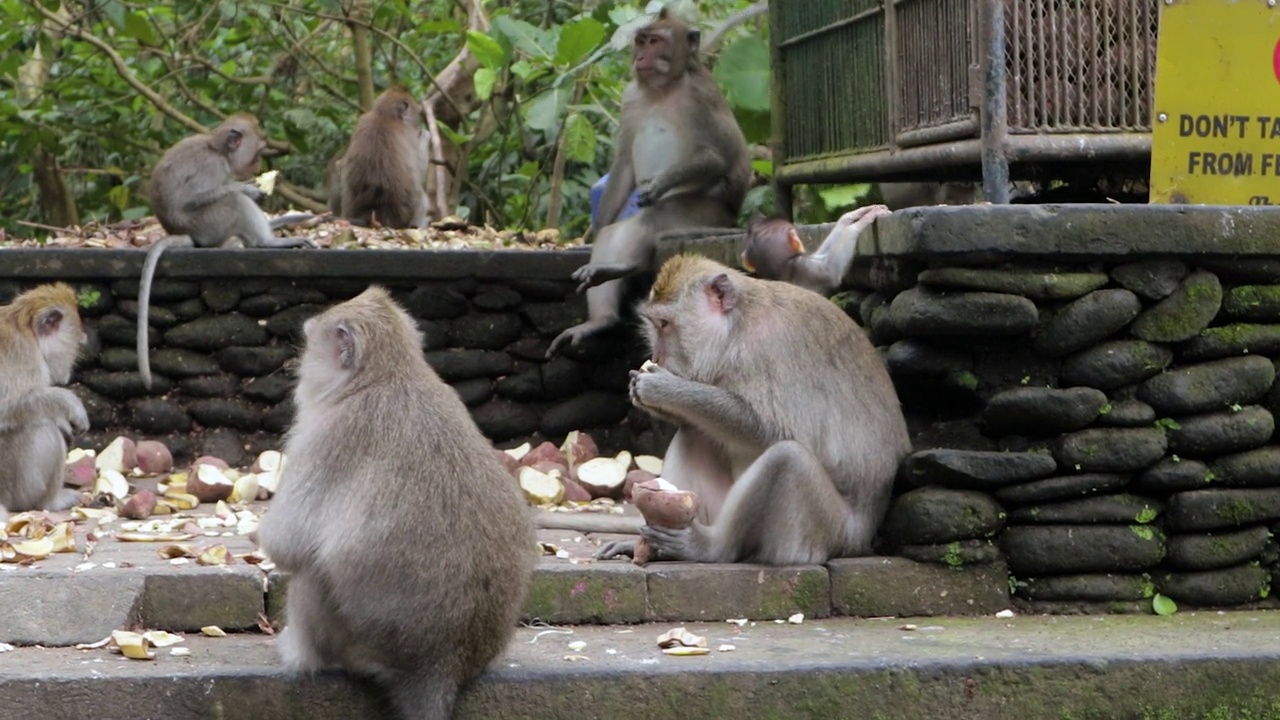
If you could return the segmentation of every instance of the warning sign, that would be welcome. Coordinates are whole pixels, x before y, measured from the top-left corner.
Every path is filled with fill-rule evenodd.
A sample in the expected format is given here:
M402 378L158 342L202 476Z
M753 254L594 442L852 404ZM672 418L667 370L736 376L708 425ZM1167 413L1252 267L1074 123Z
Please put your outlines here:
M1280 9L1266 0L1162 0L1156 65L1150 190L1152 203L1231 204L1280 205Z

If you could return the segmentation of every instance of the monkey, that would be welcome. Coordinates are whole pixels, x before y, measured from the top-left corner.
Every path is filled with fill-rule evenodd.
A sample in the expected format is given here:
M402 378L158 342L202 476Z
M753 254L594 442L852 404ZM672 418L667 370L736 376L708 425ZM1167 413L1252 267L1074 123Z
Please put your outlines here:
M150 388L152 383L149 361L149 309L151 288L156 267L165 250L175 247L233 247L276 248L315 247L310 240L300 237L276 237L271 233L276 228L310 220L315 216L308 213L293 213L270 221L256 203L266 194L251 179L261 171L261 156L267 144L256 117L247 113L238 113L229 117L210 132L185 138L167 150L151 174L152 204L159 222L167 234L148 249L141 276L137 318L137 350L139 369L145 387Z
M372 110L361 115L340 163L341 215L356 225L365 226L375 219L381 226L396 228L426 226L429 201L424 188L429 158L424 140L422 107L404 89L392 88L382 93L375 101Z
M626 279L652 270L657 236L666 231L692 227L733 227L751 181L751 170L747 143L719 87L700 61L700 32L662 8L653 22L636 32L633 50L634 78L624 90L614 158L598 211L600 232L593 242L590 261L570 275L587 295L588 319L556 336L546 353L548 357L620 322ZM618 219L634 190L640 211L625 220Z
M341 185L343 162L343 156L341 151L331 158L326 167L325 178L325 186L327 193L327 206L332 214L340 217L342 213L342 183Z
M73 288L63 283L38 286L19 295L8 305L0 307L0 400L0 520L6 519L8 512L40 509L60 511L78 504L76 491L63 488L66 454L73 437L89 428L87 413L80 399L63 385L69 382L80 348L87 341Z
M748 272L763 279L784 281L827 296L839 288L851 264L856 248L858 237L880 217L892 214L885 205L873 205L857 209L842 215L816 252L811 255L806 254L795 225L783 218L765 218L754 221L748 228L745 248L741 254L741 263Z
M392 703L405 718L449 718L458 692L478 676L510 639L522 608L535 559L534 537L523 497L456 394L430 367L422 353L422 337L413 319L376 284L357 296L307 320L295 394L296 419L285 440L285 465L278 494L259 526L259 546L289 577L285 625L277 644L284 665L301 672L336 667L373 679L389 691Z
M899 400L884 364L860 327L828 299L797 286L753 278L711 260L693 255L678 255L662 265L647 300L637 309L654 363L631 372L630 399L635 406L678 427L664 458L663 478L701 498L699 516L691 528L676 529L644 525L640 533L662 559L702 562L752 562L775 565L822 563L832 558L867 555L888 506L895 473L912 448ZM598 558L633 554L633 540L603 545Z

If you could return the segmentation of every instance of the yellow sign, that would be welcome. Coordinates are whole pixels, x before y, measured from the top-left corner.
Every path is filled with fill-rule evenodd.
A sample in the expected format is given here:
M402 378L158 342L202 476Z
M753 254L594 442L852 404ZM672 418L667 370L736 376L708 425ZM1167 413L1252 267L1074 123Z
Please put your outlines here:
M1156 66L1150 190L1151 203L1280 205L1280 6L1265 0L1160 0L1160 20Z

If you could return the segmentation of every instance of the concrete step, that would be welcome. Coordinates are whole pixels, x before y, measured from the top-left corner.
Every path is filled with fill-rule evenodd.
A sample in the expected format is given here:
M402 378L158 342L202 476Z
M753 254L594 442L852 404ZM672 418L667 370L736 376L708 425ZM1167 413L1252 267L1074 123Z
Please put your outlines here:
M711 655L672 658L658 651L654 638L672 624L521 629L505 654L460 702L462 718L609 718L886 718L1017 718L1280 718L1280 612L1180 613L1173 616L1032 616L1011 618L920 618L911 630L902 620L824 619L792 624L693 623L687 629L707 637ZM388 718L376 692L338 672L306 678L288 676L279 669L270 636L243 634L216 639L188 635L189 657L176 657L161 649L154 661L129 661L104 649L22 648L0 654L0 718L191 719ZM578 652L568 648L573 640L586 643ZM732 653L717 650L722 643L736 646Z
M592 562L597 540L555 530L540 531L540 538L564 550L563 557L544 556L534 575L523 619L566 624L620 624L659 621L720 621L730 618L770 620L800 612L811 618L838 616L990 615L1009 606L1007 571L1002 563L956 568L918 563L902 558L862 558L833 561L823 566L781 567L676 563L654 563L642 569L624 560ZM280 623L288 581L280 574L239 560L225 566L203 567L189 561L174 564L156 552L167 543L122 542L108 536L99 541L88 559L76 553L57 554L26 567L0 563L0 607L7 608L0 626L0 643L64 646L97 641L115 630L136 626L175 631L191 631L215 624L229 631L257 629L262 617ZM224 543L234 555L255 549L246 537L230 535L196 539L192 544Z

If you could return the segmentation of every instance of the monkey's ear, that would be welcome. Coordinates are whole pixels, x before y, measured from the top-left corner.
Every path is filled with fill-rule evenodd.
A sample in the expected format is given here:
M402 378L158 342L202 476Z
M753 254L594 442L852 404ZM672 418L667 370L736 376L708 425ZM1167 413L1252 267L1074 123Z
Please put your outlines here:
M740 256L740 260L741 264L746 271L753 274L756 274L756 268L749 258L747 251L743 250Z
M228 132L225 147L227 154L233 153L239 149L243 141L243 133L239 130L231 128Z
M738 292L731 279L726 273L719 273L708 282L704 289L711 304L720 314L728 314L736 305L738 298Z
M49 336L57 333L65 316L62 310L58 308L48 308L39 314L36 319L35 326L35 330L38 336L43 337Z
M795 227L791 227L788 231L788 244L793 253L800 255L807 253Z
M355 337L348 323L342 322L337 325L336 331L338 350L338 358L339 366L345 370L349 370L353 368L355 362L357 349Z

